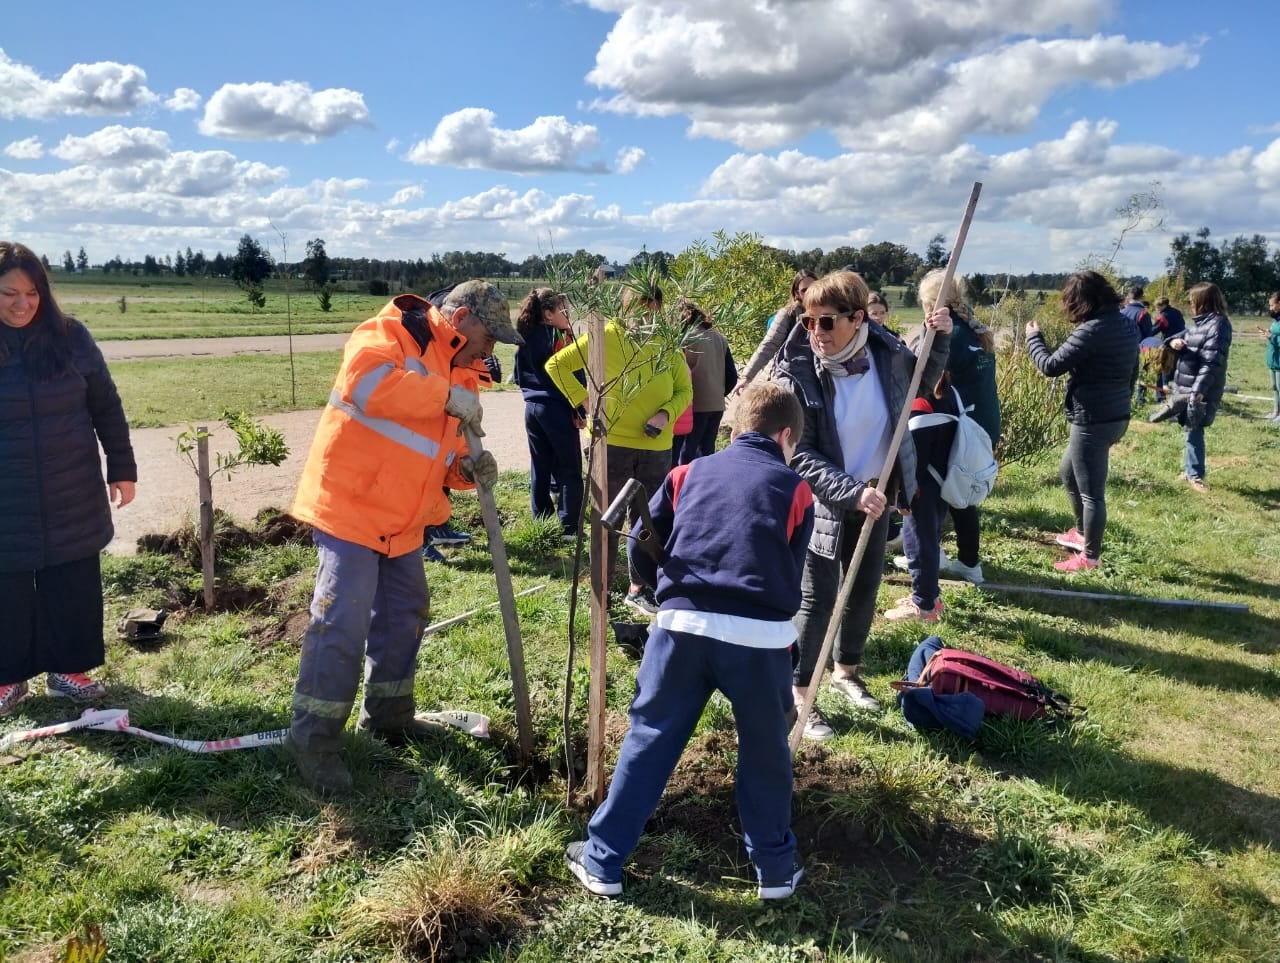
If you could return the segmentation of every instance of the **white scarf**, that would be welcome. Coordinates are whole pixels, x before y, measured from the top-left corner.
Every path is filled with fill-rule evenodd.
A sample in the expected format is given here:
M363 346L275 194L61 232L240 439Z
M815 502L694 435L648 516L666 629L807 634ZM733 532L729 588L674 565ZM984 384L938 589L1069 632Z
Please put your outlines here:
M810 337L811 346L822 367L833 377L848 377L851 373L846 366L846 362L850 361L864 350L869 334L869 324L865 316L858 331L846 346L833 354L829 355L824 354L820 351L812 333Z

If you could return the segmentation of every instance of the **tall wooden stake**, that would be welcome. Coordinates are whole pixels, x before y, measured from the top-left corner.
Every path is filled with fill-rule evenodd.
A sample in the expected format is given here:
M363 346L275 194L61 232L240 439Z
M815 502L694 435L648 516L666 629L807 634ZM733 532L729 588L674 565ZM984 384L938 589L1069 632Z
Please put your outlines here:
M865 555L873 526L868 519L863 525L850 562L845 571L820 652L795 725L790 736L790 746L793 756L799 746L806 721L813 708L819 686L843 618L844 611L855 582L855 575ZM934 329L926 327L924 337L917 350L917 359L903 409L900 413L876 487L887 485L896 464L897 454L906 432L914 400L920 385L935 335ZM946 267L939 292L937 303L945 302L981 190L981 184L975 181ZM927 316L936 305L925 306Z
M198 426L196 430L197 446L197 463L200 529L199 533L203 583L203 598L205 611L213 612L215 601L214 511L213 507L209 447L209 432L207 426Z
M518 735L518 748L522 762L528 763L533 753L533 732L529 693L524 661L522 641L515 606L515 598L502 531L501 521L492 491L486 485L476 484L476 490L488 538L490 554L493 562L511 676ZM470 456L477 460L484 450L480 437L469 427L464 432Z
M590 574L591 594L589 664L589 720L586 782L597 806L604 801L605 789L605 763L606 661L608 634L608 579L609 575L608 534L602 523L602 517L608 505L607 476L607 440L604 422L603 389L606 379L605 319L593 311L588 320L588 403L591 419L589 492L592 511L590 535Z

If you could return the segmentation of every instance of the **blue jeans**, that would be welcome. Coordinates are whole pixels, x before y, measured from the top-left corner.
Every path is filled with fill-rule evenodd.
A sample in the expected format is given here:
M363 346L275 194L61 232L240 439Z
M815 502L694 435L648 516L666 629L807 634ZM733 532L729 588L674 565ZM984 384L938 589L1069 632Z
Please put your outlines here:
M716 442L719 429L723 416L723 411L715 411L699 412L695 411L693 415L693 426L689 434L685 435L673 462L677 464L687 464L696 458L714 453L716 449Z
M790 684L791 655L788 649L758 649L655 627L648 638L638 673L628 732L622 745L607 798L590 821L583 861L592 874L607 881L621 880L623 864L634 849L713 691L722 691L732 705L738 734L736 797L746 850L761 880L790 878L797 842L791 830L792 768L788 740L788 714L794 705Z
M1204 479L1206 472L1205 460L1204 427L1184 428L1185 439L1184 470L1188 479Z
M1127 432L1128 420L1070 426L1069 442L1060 466L1060 477L1067 491L1077 529L1084 538L1086 558L1096 561L1101 555L1103 534L1106 523L1105 487L1109 468L1109 449Z

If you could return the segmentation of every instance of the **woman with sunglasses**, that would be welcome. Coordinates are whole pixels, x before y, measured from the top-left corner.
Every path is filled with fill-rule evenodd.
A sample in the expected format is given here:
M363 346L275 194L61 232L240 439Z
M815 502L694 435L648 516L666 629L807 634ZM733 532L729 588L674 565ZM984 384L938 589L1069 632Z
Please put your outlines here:
M565 541L575 538L584 490L580 430L585 423L546 373L545 366L550 357L573 340L567 298L549 287L539 287L530 291L519 307L516 328L525 341L515 353L515 375L525 401L525 419L530 457L531 510L534 518L558 516ZM552 495L558 490L558 509Z
M901 491L900 505L909 505L916 488L916 452L909 437L903 437L892 478L873 484L883 466L899 413L912 400L907 398L916 358L902 342L866 317L869 290L859 274L840 270L814 282L805 293L803 312L797 319L809 336L789 338L778 359L777 379L799 397L806 409L805 427L791 465L810 485L816 497L814 531L806 557L797 625L799 657L793 680L797 704L804 698L835 604L842 576L855 579L835 648L831 685L856 707L874 711L880 707L860 676L859 669L876 606L888 529L887 492ZM945 306L929 315L925 323L936 332L921 385L935 385L946 368L952 320ZM821 741L835 734L817 709L805 721L805 737ZM858 570L846 573L864 524L875 526Z

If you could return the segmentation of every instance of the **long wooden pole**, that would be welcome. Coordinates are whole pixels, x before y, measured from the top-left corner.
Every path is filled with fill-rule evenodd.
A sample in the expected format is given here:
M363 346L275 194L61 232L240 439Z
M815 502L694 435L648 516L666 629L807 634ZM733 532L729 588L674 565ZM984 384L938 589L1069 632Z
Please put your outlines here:
M843 618L844 610L855 583L855 575L865 555L873 527L868 518L863 525L850 562L844 574L815 668L809 681L797 721L790 735L790 747L793 755L798 749L806 722L816 700L817 692ZM935 335L934 329L926 326L924 337L917 350L917 359L903 408L899 415L881 472L875 483L876 490L888 485L911 414L912 405L920 385ZM972 220L981 189L981 183L975 181L944 273L936 305L926 306L926 317L938 303L944 303Z
M597 807L603 802L605 794L605 762L606 666L608 631L608 579L611 560L608 556L608 533L602 521L608 504L607 440L604 420L604 388L606 380L606 354L605 319L597 312L591 312L588 321L588 403L591 417L589 490L592 513L590 535L590 579L591 591L589 656L588 747L586 781Z
M518 737L518 747L522 762L527 762L533 755L533 732L530 703L521 636L515 606L515 598L500 520L492 491L485 485L477 483L476 490L484 521L493 563L510 667ZM481 438L468 426L464 431L469 453L473 460L477 460L484 451Z

